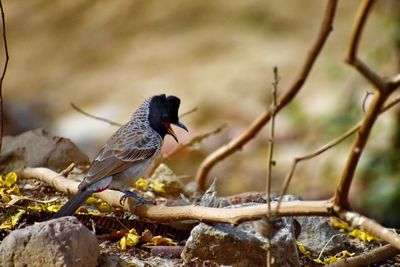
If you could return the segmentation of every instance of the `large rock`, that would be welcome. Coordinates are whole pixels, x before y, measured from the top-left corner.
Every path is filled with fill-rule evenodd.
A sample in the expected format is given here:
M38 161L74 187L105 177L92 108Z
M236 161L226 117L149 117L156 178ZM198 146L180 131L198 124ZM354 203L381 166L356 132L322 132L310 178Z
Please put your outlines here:
M66 168L69 164L74 163L77 165L86 165L90 163L87 155L83 154L76 145L72 143L69 139L52 135L42 129L36 129L38 130L29 131L15 137L7 136L3 138L3 142L0 161L1 165L0 171L4 173L10 171L18 169L26 166L33 167L47 167L56 171Z
M217 224L212 226L202 223L197 226L192 230L191 235L187 241L184 250L182 254L182 258L186 264L200 266L204 263L211 262L221 265L240 266L266 266L267 245L268 239L260 234L254 227L253 223L249 223L245 223L237 227L221 224ZM299 262L293 232L293 226L285 220L281 223L270 237L272 255L273 259L272 266L298 266Z
M42 267L51 266L88 266L97 266L99 254L99 247L96 237L74 217L64 217L62 218L48 221L40 223L21 229L11 232L3 241L0 246L0 266L6 267L17 266L38 266Z

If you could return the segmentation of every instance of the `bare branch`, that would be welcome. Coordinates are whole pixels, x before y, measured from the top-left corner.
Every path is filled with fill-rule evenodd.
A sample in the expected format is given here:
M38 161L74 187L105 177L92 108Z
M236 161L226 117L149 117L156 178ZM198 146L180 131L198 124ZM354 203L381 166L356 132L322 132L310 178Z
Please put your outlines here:
M297 76L290 87L279 97L276 112L277 112L288 104L296 95L299 92L307 78L328 36L332 29L332 25L336 9L337 0L328 0L326 9L319 33L315 42L312 46L304 63ZM207 186L207 176L211 169L218 163L235 152L239 150L255 136L271 118L272 111L270 108L252 122L250 126L240 135L232 140L209 155L203 161L199 167L196 174L196 180L201 190L205 190Z
M1 151L3 134L4 132L4 123L3 104L3 98L2 93L3 83L7 69L9 60L8 46L7 42L6 33L5 16L3 8L2 1L0 0L0 6L2 22L2 31L3 41L5 53L5 59L3 71L0 80L0 153Z
M358 71L380 91L388 90L388 86L386 82L378 75L359 59L357 58L357 54L361 36L364 27L370 11L375 0L366 0L361 2L360 7L358 13L356 17L355 24L353 30L349 47L346 58L347 62L355 67Z
M182 113L182 115L181 113L179 117L181 118L191 114L195 112L197 112L198 108L196 107L195 107L185 112Z
M106 190L93 195L114 206L120 207L137 215L143 218L147 218L159 222L164 222L186 220L195 220L207 222L215 222L233 224L237 224L241 222L259 219L267 213L268 209L267 204L262 204L253 206L238 208L213 208L198 206L184 206L168 207L160 205L155 206L151 205L143 205L134 210L132 209L134 202L129 197L122 207L119 203L119 200L124 193L113 190ZM292 201L282 203L279 214L272 214L275 216L307 216L312 215L329 216L333 214L333 209L332 202L328 201ZM35 178L47 183L60 191L67 193L76 193L79 182L68 179L57 173L47 168L27 168L18 172L19 177L24 178ZM272 203L271 208L276 209L276 203Z
M335 210L337 210L337 213L340 218L349 223L352 227L359 228L383 240L392 245L398 249L400 249L400 236L396 232L382 226L373 220L361 215L357 213L344 210L339 210L341 209L335 206Z
M348 197L351 184L360 158L368 139L372 128L386 100L390 95L392 91L389 86L389 83L379 76L365 65L362 61L357 58L357 53L360 40L363 29L374 1L375 0L366 0L361 2L359 10L356 18L346 59L348 63L355 67L368 81L375 86L376 92L368 109L364 117L356 139L353 143L338 185L336 191L334 198L335 204L344 208L349 208Z
M94 119L97 120L105 122L111 125L112 126L116 126L121 127L123 124L115 122L111 120L104 118L93 115L83 110L75 105L75 104L71 102L70 104L72 108L79 112L80 113L86 116Z

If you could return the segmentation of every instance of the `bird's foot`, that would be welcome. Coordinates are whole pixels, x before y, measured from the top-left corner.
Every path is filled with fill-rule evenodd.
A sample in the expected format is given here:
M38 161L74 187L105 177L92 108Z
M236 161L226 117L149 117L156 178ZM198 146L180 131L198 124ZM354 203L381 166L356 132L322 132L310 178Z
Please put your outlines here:
M122 206L124 202L125 202L128 197L131 197L137 200L138 202L132 207L135 208L143 204L147 204L149 205L153 204L153 203L149 201L144 199L136 194L128 190L126 191L124 191L124 195L120 198L120 201L119 201Z

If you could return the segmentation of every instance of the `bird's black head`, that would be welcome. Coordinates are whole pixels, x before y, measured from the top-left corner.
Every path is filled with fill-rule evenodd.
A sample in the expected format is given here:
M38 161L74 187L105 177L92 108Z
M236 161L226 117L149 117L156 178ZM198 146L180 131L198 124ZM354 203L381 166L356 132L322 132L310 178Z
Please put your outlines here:
M185 125L179 121L178 112L180 104L180 99L174 96L170 96L166 97L166 94L161 95L153 96L150 101L149 110L149 118L150 126L156 131L164 138L166 134L171 134L178 143L178 140L174 132L171 127L171 124L177 125L179 127L188 131Z

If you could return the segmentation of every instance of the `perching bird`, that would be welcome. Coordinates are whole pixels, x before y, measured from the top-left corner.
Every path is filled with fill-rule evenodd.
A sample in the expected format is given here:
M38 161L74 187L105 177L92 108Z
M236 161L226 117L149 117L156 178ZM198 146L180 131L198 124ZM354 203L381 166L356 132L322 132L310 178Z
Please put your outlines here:
M169 133L178 143L178 140L170 125L173 124L188 131L185 125L179 121L178 112L180 103L180 99L174 96L167 96L163 94L151 97L144 101L132 116L130 121L115 132L100 151L92 163L85 178L78 186L78 192L52 217L55 218L72 215L80 206L92 193L102 191L108 188L116 189L125 193L121 200L131 196L143 203L146 202L128 189L139 178L143 176L155 158L161 150L164 136Z

